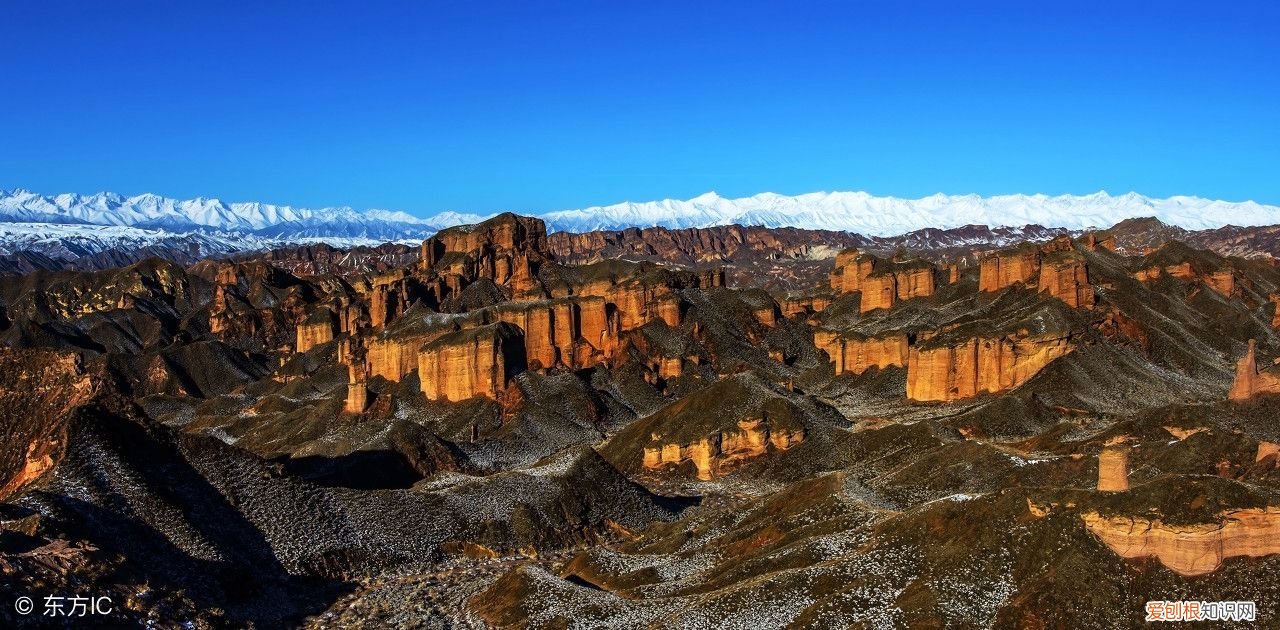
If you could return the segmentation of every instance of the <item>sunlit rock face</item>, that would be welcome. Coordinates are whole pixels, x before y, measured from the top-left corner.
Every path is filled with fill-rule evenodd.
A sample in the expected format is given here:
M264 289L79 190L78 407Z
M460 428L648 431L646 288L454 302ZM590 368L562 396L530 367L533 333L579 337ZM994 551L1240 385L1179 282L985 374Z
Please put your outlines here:
M983 258L980 264L979 290L985 292L995 292L1014 285L1027 282L1039 272L1040 264L1040 250L1033 246L1025 246L1012 250L997 252Z
M1274 308L1272 323L1273 328L1280 329L1280 293L1270 294L1269 298Z
M1161 267L1155 266L1144 268L1134 273L1135 279L1144 282L1150 282L1158 278L1164 273L1174 278L1185 280L1190 280L1196 277L1189 262L1185 262Z
M321 307L312 313L305 323L298 325L296 333L296 351L300 353L306 352L317 346L333 341L335 335L336 323L332 311L325 307Z
M504 213L477 225L456 227L443 230L424 242L421 247L420 264L423 270L443 268L450 273L470 279L483 278L510 289L513 297L518 299L539 293L536 278L537 267L543 261L548 250L545 223L539 219Z
M1104 447L1098 458L1098 476L1097 489L1106 492L1123 492L1129 490L1128 461L1131 448L1126 444L1118 443Z
M1039 290L1061 300L1072 308L1093 306L1095 302L1094 290L1089 281L1088 269L1083 257L1073 252L1063 252L1046 256L1042 261L1038 286Z
M1082 518L1088 529L1119 556L1126 558L1154 557L1171 570L1183 576L1205 575L1220 568L1224 559L1241 556L1258 557L1280 553L1280 509L1273 508L1235 510L1223 513L1218 522L1184 525L1167 524L1158 519L1124 516L1104 516L1096 512L1085 513Z
M1103 232L1090 232L1085 235L1082 242L1083 247L1088 251L1095 252L1102 250L1113 252L1116 251L1116 240L1114 235L1109 232L1105 231Z
M611 329L606 315L607 305L603 298L592 296L577 296L552 300L513 303L494 308L498 320L515 325L523 331L526 355L531 369L547 369L559 367L580 368L597 364L611 356L616 349L617 329Z
M96 383L83 366L81 357L74 353L16 349L0 346L0 502L12 496L53 469L66 447L65 423L71 410L89 401L94 395Z
M815 345L826 353L834 364L835 374L845 373L860 374L872 367L883 369L889 367L905 367L907 363L909 347L907 334L903 333L892 334L881 337L857 338L826 330L817 330L815 334Z
M367 376L364 366L348 365L348 390L344 405L344 412L356 414L363 413L368 406L369 389L367 383Z
M765 418L748 418L738 422L735 429L718 431L691 443L669 442L663 444L663 435L652 435L652 445L644 449L643 468L655 470L690 462L695 466L697 479L711 480L741 461L762 456L771 448L784 451L804 441L805 437L805 428L772 427Z
M418 368L422 391L429 400L463 401L481 395L495 400L505 389L511 378L526 368L523 334L518 327L504 322L448 334L425 345L418 354Z
M1256 340L1250 339L1245 356L1237 362L1234 381L1228 395L1229 400L1241 401L1250 399L1260 394L1273 394L1280 393L1280 376L1273 366L1259 372L1256 359Z
M875 258L868 254L862 253L857 250L847 250L837 254L834 271L830 275L829 282L832 289L838 293L845 293L863 290L862 281L873 272Z
M1073 346L1067 334L1048 334L1033 337L1017 335L997 338L976 338L952 344L913 346L909 351L907 369L907 398L920 401L949 401L970 398L979 394L1004 391L1023 384L1052 361L1072 351Z
M408 275L408 270L402 269L373 276L369 294L369 324L374 328L382 328L406 311L411 303L412 285L417 282ZM345 333L351 326L344 326Z
M834 271L829 275L829 285L837 293L861 292L860 310L864 313L879 309L891 308L898 302L918 297L926 297L934 294L936 286L933 266L926 262L917 260L904 262L885 260L854 250L847 250L837 254Z

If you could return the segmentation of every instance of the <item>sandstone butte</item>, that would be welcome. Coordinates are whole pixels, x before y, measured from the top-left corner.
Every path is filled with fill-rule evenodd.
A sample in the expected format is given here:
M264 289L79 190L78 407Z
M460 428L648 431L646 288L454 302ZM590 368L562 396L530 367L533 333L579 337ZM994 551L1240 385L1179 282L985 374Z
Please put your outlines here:
M764 455L770 447L780 450L786 450L802 442L806 436L803 428L792 429L771 427L767 419L749 418L737 422L736 430L717 431L691 444L682 444L678 442L661 443L661 435L652 435L653 444L643 449L643 467L651 470L692 462L700 480L710 480L725 470L744 460Z
M1119 443L1105 446L1098 456L1098 473L1097 490L1107 492L1127 492L1130 487L1128 475L1128 459L1131 447L1127 444Z
M1094 290L1089 281L1088 271L1083 256L1072 251L1049 254L1041 262L1038 290L1061 300L1073 308L1094 306L1095 302Z
M1280 552L1280 508L1269 507L1234 510L1222 513L1219 522L1187 525L1170 525L1157 519L1123 516L1104 516L1095 511L1081 515L1086 527L1115 553L1124 558L1154 557L1171 570L1183 576L1203 575L1216 571L1227 557L1260 557Z
M906 394L909 399L920 401L950 401L974 397L981 393L992 393L1014 388L1024 383L1052 361L1071 352L1074 348L1067 333L1052 333L1036 336L1011 335L994 338L974 338L951 344L926 345L918 344L911 346L908 353Z
M348 391L344 407L344 412L355 414L363 413L368 406L368 396L369 392L367 382L368 375L365 366L358 366L353 363L348 363Z
M338 360L349 367L347 412L358 413L369 405L368 379L376 377L397 381L417 369L428 398L456 400L464 394L493 397L500 393L507 379L468 375L450 376L440 365L494 366L498 360L492 356L493 343L461 342L467 331L506 322L516 328L523 346L517 354L503 355L502 363L522 369L583 368L607 361L621 348L623 334L657 320L672 328L682 324L684 307L677 291L687 287L719 287L726 281L723 269L704 270L696 273L605 263L593 270L540 278L537 271L551 260L543 221L504 213L479 225L445 229L422 244L420 264L413 270L397 269L354 283L349 291L297 318L293 349L303 353L339 338ZM395 325L416 301L434 307L454 298L473 283L487 280L500 287L510 300L489 308L473 309L465 315L433 315L407 326ZM664 357L653 365L655 378L670 378L682 372L681 358ZM211 325L225 326L234 320L232 290L226 290L220 303L226 307L211 316ZM235 267L217 269L218 279L230 287L239 281ZM820 310L826 306L825 298L809 298L800 308ZM514 353L503 329L501 349ZM762 317L777 311L772 303Z
M980 263L979 290L985 292L995 292L1019 284L1029 284L1032 279L1037 279L1037 289L1063 301L1072 307L1090 307L1094 305L1095 299L1084 257L1075 251L1073 240L1063 235L1037 247L1029 244L1010 249L998 251L985 256ZM1087 235L1082 246L1089 251L1114 248L1114 239L1099 242L1093 233Z
M448 334L426 344L418 355L418 366L422 392L431 400L463 401L479 395L496 399L514 376L526 368L523 349L523 333L517 326L502 322Z
M305 323L298 325L296 335L296 351L300 353L306 352L313 348L331 341L335 338L335 322L332 311L327 307L321 307L314 310Z
M856 250L847 250L837 254L835 267L829 278L830 285L836 293L861 292L860 311L864 313L883 308L891 308L900 301L933 295L936 287L933 265L919 260L903 262L881 260L869 254L861 253Z
M847 336L836 332L820 329L815 331L815 345L821 350L825 351L834 363L836 374L848 373L860 374L873 367L883 369L889 367L905 367L907 363L909 346L908 336L904 333L895 333L879 337L860 338Z
M1229 268L1221 269L1206 273L1198 273L1189 260L1178 263L1164 266L1154 265L1139 270L1133 274L1134 278L1145 283L1151 282L1166 274L1174 278L1187 281L1200 280L1207 286L1225 297L1234 297L1237 293L1235 271Z
M1242 401L1250 399L1259 394L1280 393L1280 375L1272 368L1259 372L1256 362L1256 340L1250 339L1246 354L1237 362L1234 381L1227 398L1233 401Z
M1090 232L1085 235L1083 245L1087 250L1095 252L1101 250L1105 250L1114 252L1116 249L1116 241L1114 235L1109 232Z
M1026 283L1040 271L1040 249L1031 245L1025 245L1017 248L996 252L983 257L979 265L979 290L983 292L994 292L1018 284Z
M834 269L830 276L830 287L838 293L847 293L862 290L862 281L872 273L876 259L872 255L862 253L855 249L843 251L837 254Z
M536 272L548 249L545 225L540 219L505 213L475 226L463 226L443 230L422 243L419 263L422 271L426 272L442 266L450 276L472 279L486 279L510 289L513 299L521 299L536 291Z

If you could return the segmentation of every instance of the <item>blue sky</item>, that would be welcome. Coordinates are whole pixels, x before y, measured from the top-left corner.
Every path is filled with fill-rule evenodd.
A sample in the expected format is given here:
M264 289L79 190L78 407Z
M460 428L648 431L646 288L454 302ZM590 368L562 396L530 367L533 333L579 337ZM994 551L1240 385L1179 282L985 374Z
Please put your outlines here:
M45 0L0 6L5 33L0 39L0 185L47 192L154 192L168 196L401 209L423 215L446 209L535 211L695 195L712 189L725 196L839 190L914 197L935 193L1111 193L1180 194L1280 204L1280 60L1274 40L1280 12L1275 3L1083 2L641 2L535 2L275 3L67 2Z

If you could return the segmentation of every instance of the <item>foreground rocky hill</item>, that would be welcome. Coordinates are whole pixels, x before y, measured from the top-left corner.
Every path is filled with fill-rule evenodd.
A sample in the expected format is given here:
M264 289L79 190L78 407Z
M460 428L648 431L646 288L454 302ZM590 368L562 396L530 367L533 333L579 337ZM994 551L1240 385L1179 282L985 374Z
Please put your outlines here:
M1190 234L1132 222L1108 232L975 235L975 242L937 233L873 240L845 234L733 227L548 235L541 220L508 214L439 232L415 249L391 246L352 252L313 247L184 266L157 258L97 272L43 270L0 278L0 594L7 602L31 593L108 594L117 604L112 623L209 626L632 627L1130 627L1142 623L1147 600L1255 600L1260 621L1280 618L1280 470L1280 271L1274 258L1216 254ZM0 613L5 625L30 622L7 605ZM1251 249L1251 239L1229 230L1221 237Z

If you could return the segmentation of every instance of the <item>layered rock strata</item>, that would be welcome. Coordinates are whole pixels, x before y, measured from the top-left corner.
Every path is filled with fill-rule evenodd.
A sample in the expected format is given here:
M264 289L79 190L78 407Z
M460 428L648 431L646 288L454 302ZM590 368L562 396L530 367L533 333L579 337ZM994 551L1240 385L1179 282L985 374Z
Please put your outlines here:
M336 324L331 310L325 307L314 310L305 323L298 325L296 332L296 343L295 350L299 353L304 353L315 347L334 340Z
M524 355L523 333L517 326L503 322L447 334L423 346L417 357L422 391L429 400L461 401L480 396L496 399L506 388L512 378L527 367Z
M1124 516L1104 516L1094 511L1081 515L1086 527L1115 553L1124 558L1154 557L1171 570L1183 576L1205 575L1217 570L1228 557L1258 557L1280 553L1280 508L1268 507L1236 510L1223 513L1219 522L1187 525L1171 525L1158 519Z
M483 278L510 289L513 299L520 299L541 293L536 277L537 268L544 260L548 250L545 223L540 219L504 213L477 225L455 227L443 230L424 242L421 247L420 264L424 271L435 269L444 273L469 280Z
M1061 300L1072 308L1093 306L1095 302L1094 290L1090 284L1087 266L1083 257L1075 252L1063 252L1047 256L1042 260L1038 286L1038 290Z
M878 337L853 337L826 330L817 330L815 334L815 345L830 357L836 374L850 373L860 374L871 368L903 367L907 365L909 350L908 336L904 333L896 333Z
M983 292L995 292L1016 284L1026 283L1040 271L1040 250L1032 246L1025 246L1015 249L996 252L983 258L980 263L979 290Z
M907 375L907 398L920 401L950 401L973 397L981 393L992 393L1014 388L1024 383L1051 362L1074 349L1067 334L1048 334L1032 337L1018 335L995 338L975 338L951 344L912 346L908 352Z
M1113 444L1104 447L1098 458L1098 475L1097 490L1108 492L1127 492L1130 487L1128 475L1128 457L1131 449L1128 444Z
M829 278L832 289L838 293L861 292L860 309L863 313L882 308L891 308L899 301L932 295L935 290L934 268L923 261L900 262L894 261L884 261L855 250L847 250L837 255L835 267Z
M831 288L838 293L846 293L862 290L862 281L872 273L876 258L870 255L862 253L856 250L845 250L836 255L835 267L829 278Z

